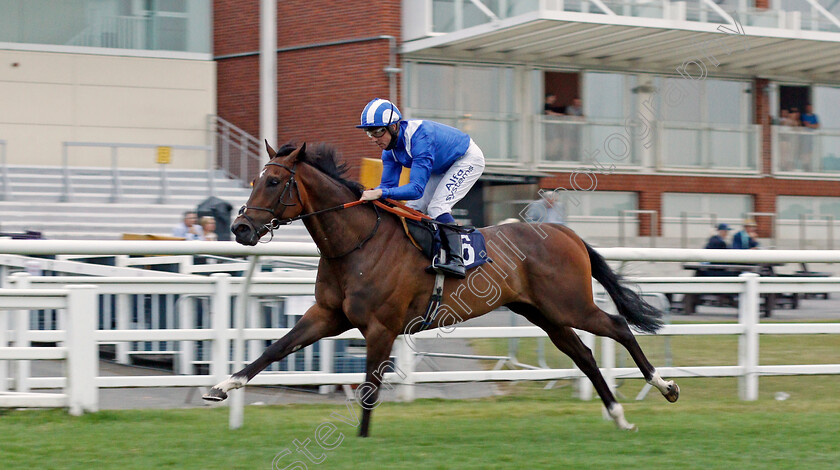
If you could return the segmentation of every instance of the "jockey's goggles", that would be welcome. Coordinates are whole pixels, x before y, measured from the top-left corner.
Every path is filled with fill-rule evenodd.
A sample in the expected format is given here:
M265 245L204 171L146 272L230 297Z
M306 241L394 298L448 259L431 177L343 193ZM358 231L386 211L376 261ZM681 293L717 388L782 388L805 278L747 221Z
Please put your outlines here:
M366 133L368 137L374 138L378 138L383 136L386 132L387 131L386 127L377 127L375 128L370 128L365 130Z

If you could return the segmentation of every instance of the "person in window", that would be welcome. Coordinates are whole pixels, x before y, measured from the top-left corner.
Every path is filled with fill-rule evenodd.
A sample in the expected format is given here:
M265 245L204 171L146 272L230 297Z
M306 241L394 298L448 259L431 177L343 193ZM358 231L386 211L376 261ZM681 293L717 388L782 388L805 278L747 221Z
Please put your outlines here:
M756 221L749 219L744 222L744 229L738 232L733 236L732 247L734 249L754 249L759 247Z
M582 100L579 98L574 98L571 105L565 107L565 114L569 116L580 117L584 117L582 105Z
M361 124L355 127L365 130L366 134L382 151L383 172L380 185L376 188L364 191L360 200L373 200L384 198L409 201L407 205L445 224L453 224L455 221L451 214L452 207L465 196L481 175L485 166L485 159L481 150L469 136L457 129L429 120L403 120L398 108L390 101L378 98L370 101L361 112ZM444 225L440 225L442 245L446 251L446 264L432 264L435 271L457 278L463 279L467 276L464 268L460 233ZM399 187L399 180L403 167L410 168L409 183Z
M204 240L204 233L202 228L198 223L198 217L196 211L186 211L183 215L183 221L174 228L172 232L172 236L183 238L186 240Z
M565 215L566 213L561 194L555 191L550 191L552 192L544 193L542 197L528 204L525 214L525 222L531 222L548 223L565 224Z
M728 247L726 240L728 234L731 229L726 223L722 223L717 226L717 234L710 237L705 247L707 249L727 249Z
M563 112L564 108L557 104L557 96L552 93L547 93L545 96L544 110L544 114L549 115L559 116L564 114Z

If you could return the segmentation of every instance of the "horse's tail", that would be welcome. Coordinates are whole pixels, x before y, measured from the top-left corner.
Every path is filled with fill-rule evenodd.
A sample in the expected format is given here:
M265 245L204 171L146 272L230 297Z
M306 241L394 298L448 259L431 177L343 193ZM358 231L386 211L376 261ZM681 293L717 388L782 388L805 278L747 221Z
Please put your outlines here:
M620 284L621 276L617 275L608 265L602 256L596 252L593 248L584 242L590 259L592 275L605 289L615 304L620 315L624 317L630 325L635 326L638 330L649 333L654 333L663 326L662 313L642 299L639 294L627 287Z

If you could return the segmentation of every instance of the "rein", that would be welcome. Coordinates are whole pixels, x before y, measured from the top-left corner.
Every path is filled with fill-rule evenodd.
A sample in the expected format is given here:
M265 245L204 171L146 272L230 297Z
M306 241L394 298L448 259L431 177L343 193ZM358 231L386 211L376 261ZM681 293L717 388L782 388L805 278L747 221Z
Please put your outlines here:
M325 209L288 218L277 217L276 212L280 205L284 205L280 215L281 217L287 208L299 204L303 207L295 178L297 162L290 168L280 163L268 162L266 166L271 165L278 166L289 171L291 175L279 197L273 209L263 207L243 205L238 213L247 220L251 226L256 229L257 225L244 211L249 210L259 210L268 212L275 216L266 224L262 226L270 232L271 237L267 243L273 240L274 231L283 225L287 225L295 221L329 212L351 208L369 202L360 200L347 203ZM323 256L329 259L341 258L360 248L376 234L381 222L381 214L376 204L374 208L377 216L377 221L372 231L354 247L344 253L334 256ZM293 188L297 195L297 202L290 203L284 202L284 198Z

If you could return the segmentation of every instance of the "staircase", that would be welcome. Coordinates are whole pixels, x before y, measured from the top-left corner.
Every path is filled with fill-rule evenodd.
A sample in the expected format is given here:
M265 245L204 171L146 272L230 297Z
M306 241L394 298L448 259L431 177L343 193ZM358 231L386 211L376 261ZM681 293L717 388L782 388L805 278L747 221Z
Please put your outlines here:
M62 167L18 166L8 165L8 185L0 194L0 232L15 233L29 230L42 232L43 236L50 239L120 239L123 233L169 235L174 227L182 220L183 212L192 209L211 195L207 170L167 170L166 181L167 194L164 198L164 185L159 171L151 169L119 169L119 195L115 197L113 173L108 168L71 168L69 177L72 190L68 202L64 182L64 176ZM221 172L214 172L212 181L213 195L228 202L235 208L245 204L251 189L241 187L240 183L228 178Z

